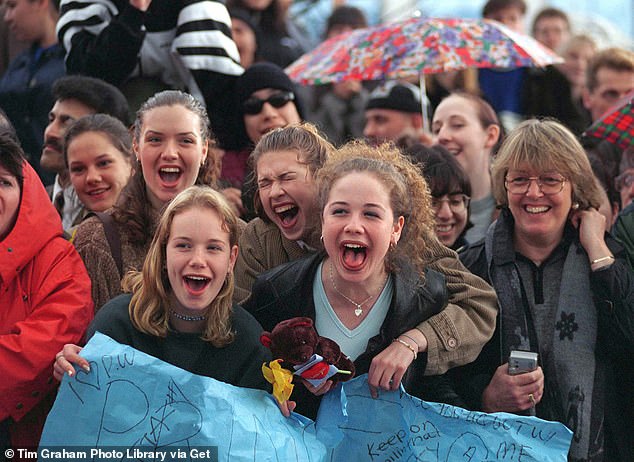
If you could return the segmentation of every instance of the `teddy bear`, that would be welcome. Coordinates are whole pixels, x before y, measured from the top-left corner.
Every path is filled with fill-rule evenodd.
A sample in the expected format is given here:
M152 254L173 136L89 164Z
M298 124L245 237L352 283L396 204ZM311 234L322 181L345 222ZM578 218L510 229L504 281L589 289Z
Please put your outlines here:
M339 345L334 341L328 338L319 336L314 327L312 319L305 317L295 317L278 323L271 332L263 332L260 338L261 343L270 349L274 358L282 359L282 366L308 380L316 386L328 379L336 382L349 380L354 376L355 366L351 359L341 352ZM313 355L319 355L320 359Z

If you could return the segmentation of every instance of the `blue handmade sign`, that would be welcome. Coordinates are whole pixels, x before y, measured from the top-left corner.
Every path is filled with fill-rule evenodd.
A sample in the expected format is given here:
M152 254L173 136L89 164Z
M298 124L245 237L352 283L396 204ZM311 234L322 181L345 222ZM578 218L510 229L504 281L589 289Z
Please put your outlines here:
M85 455L88 460L216 460L205 456L216 452L218 461L323 461L327 449L316 439L313 421L298 415L288 419L284 418L271 395L263 391L236 387L205 377L195 375L96 333L80 354L90 362L90 373L77 369L76 377L64 377L54 406L47 420L40 444L40 461L46 458L59 447L73 448L59 454L56 460L75 460Z
M328 460L346 462L355 461L381 462L388 461L480 462L499 461L530 462L566 462L572 434L564 425L535 418L503 413L490 414L470 411L450 405L425 402L402 391L382 392L376 400L371 397L368 390L367 376L363 375L325 395L317 419L317 436L332 452Z
M310 420L296 414L285 419L270 395L262 391L239 388L205 377L197 376L97 333L81 352L91 365L90 373L78 370L76 376L64 378L54 406L47 420L39 450L39 460L102 460L167 461L171 460L244 461L330 461L334 462L423 461L565 461L572 434L565 426L531 417L473 412L447 405L424 402L402 391L382 392L377 400L370 397L366 375L343 384L327 394L322 403L316 425Z

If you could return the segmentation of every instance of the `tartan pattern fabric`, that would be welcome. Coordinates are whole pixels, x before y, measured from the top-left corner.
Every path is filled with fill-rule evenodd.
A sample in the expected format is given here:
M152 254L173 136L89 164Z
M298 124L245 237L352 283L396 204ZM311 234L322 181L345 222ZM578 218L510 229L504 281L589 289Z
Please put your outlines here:
M617 103L589 128L584 133L585 135L604 139L618 146L622 149L626 149L630 146L634 145L634 113L632 109L632 105L634 101L634 91L632 91Z

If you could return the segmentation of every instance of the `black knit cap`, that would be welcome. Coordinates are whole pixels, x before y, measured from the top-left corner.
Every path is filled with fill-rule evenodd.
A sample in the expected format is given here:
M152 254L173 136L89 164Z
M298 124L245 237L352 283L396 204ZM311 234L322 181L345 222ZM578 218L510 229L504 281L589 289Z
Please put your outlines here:
M294 85L282 68L272 63L266 62L260 62L252 65L239 77L236 83L236 91L240 106L256 91L267 88L271 88L286 91L295 92Z
M420 90L415 86L407 82L387 81L377 87L370 95L365 109L389 109L411 113L422 113Z

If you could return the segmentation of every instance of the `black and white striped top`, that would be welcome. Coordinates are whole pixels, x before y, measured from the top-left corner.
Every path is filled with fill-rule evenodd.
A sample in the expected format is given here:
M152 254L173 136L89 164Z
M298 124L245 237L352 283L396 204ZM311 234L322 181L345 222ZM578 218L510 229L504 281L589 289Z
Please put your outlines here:
M244 71L239 63L239 55L235 44L231 37L230 17L224 4L217 0L153 0L147 12L141 12L130 5L128 0L61 0L57 30L58 37L66 52L66 67L68 73L77 73L97 77L119 86L132 77L144 77L157 79L170 87L186 90L206 103L212 121L223 114L214 114L214 110L222 110L227 107L227 94L232 92L234 80Z

